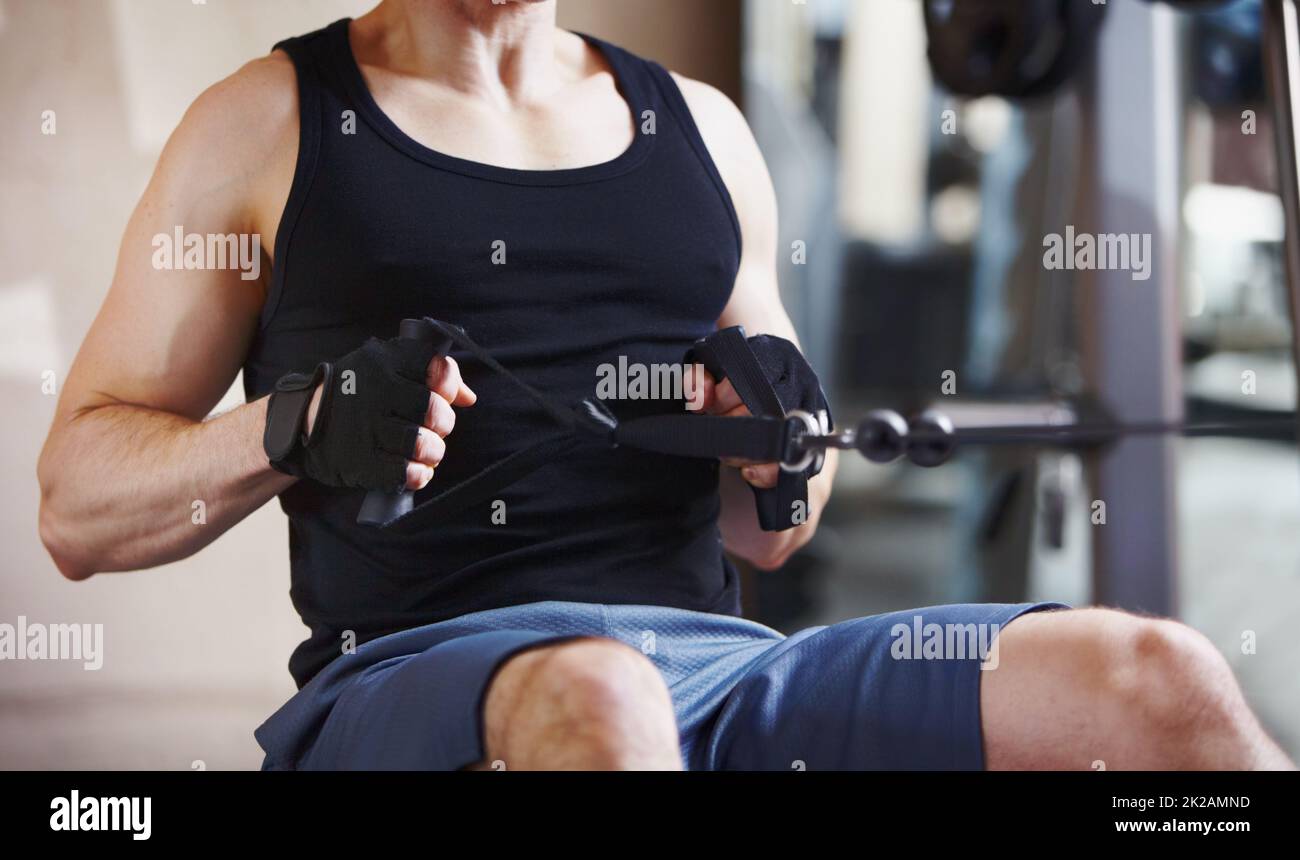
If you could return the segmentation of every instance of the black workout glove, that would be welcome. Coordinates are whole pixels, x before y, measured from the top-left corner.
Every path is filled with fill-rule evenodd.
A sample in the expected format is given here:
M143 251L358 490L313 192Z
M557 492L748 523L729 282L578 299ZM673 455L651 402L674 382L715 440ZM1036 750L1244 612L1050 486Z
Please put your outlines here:
M828 432L834 423L829 404L819 378L800 350L789 340L771 335L759 335L748 338L747 342L757 358L766 378L770 382L782 405L787 411L796 409L813 414ZM820 473L824 458L815 458L801 474L808 480Z
M331 486L397 492L405 487L407 464L415 454L419 428L427 416L431 395L427 385L427 369L435 350L429 339L391 339L383 341L373 338L356 350L331 363L323 364L322 394L315 420L303 445L297 448L290 457L272 465L281 470Z
M829 405L815 372L795 345L787 339L767 334L746 338L742 327L731 327L716 332L697 342L687 356L687 363L701 362L717 382L730 378L737 393L754 416L784 417L792 410L800 410L812 415L823 432L833 426ZM752 487L760 527L766 531L780 531L799 525L807 511L807 482L821 471L822 457L814 457L805 468L797 472L780 471L776 487L767 488Z

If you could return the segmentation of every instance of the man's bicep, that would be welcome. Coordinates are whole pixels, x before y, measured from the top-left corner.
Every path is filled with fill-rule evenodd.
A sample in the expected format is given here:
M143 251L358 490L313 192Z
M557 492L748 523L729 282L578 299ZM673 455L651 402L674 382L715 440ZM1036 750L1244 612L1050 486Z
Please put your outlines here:
M218 218L203 216L203 206L189 208L175 199L162 206L147 192L124 235L111 288L83 343L65 384L64 407L74 411L112 403L130 403L196 418L204 416L225 392L236 374L256 324L262 289L259 283L240 280L238 271L209 268L192 269L155 267L154 256L167 254L162 246L174 243L176 228L185 233L224 235L233 232Z
M263 176L249 164L271 164L293 155L271 151L276 143L237 145L229 136L246 123L249 106L235 83L223 82L199 98L170 139L124 233L110 289L67 378L60 412L69 414L111 403L130 403L194 418L204 417L228 389L244 359L257 326L270 278L270 237L264 242L250 209L251 190Z

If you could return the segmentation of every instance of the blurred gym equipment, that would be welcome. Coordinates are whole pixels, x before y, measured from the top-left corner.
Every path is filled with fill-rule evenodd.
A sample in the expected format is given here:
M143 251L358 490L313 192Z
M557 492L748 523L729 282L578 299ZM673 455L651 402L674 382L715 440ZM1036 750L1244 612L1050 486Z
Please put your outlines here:
M1173 448L1166 431L1187 428L1183 415L1181 308L1178 291L1181 152L1178 143L1188 85L1211 104L1251 97L1260 76L1249 64L1254 54L1249 11L1217 0L1186 2L1117 0L1106 4L1047 0L983 3L923 0L929 60L936 79L952 94L1030 100L1074 86L1081 110L1080 199L1068 216L1081 232L1093 227L1152 237L1152 277L1137 291L1128 272L1102 269L1077 273L1083 299L1083 327L1079 351L1082 387L1115 427L1150 428L1151 434L1113 436L1111 444L1082 452L1093 499L1123 499L1126 514L1093 533L1093 597L1100 603L1159 613L1174 613L1177 560L1174 536ZM1300 92L1300 37L1294 0L1267 0L1264 33L1277 118L1276 129L1286 221L1286 259L1292 321L1300 318L1297 174L1294 116ZM1222 420L1198 424L1262 438L1291 437L1294 419L1228 413ZM1183 75L1180 47L1199 52L1195 75ZM1023 481L1011 481L995 516L1012 516L1009 497ZM1027 529L991 529L994 540L1013 540ZM957 416L954 438L960 441L963 423ZM1028 411L1036 417L1051 405ZM962 407L979 412L979 402Z

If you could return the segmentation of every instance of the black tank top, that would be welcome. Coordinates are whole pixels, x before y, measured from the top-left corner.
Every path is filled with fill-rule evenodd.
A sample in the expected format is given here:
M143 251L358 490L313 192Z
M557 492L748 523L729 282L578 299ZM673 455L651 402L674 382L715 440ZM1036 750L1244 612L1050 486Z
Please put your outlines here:
M351 50L346 19L281 44L298 71L300 143L295 175L276 239L272 287L243 374L249 400L268 393L279 376L349 352L370 336L393 337L404 317L433 316L459 325L524 380L573 404L595 393L598 365L617 362L680 363L691 343L711 332L731 292L740 258L740 229L728 194L672 77L660 66L588 36L613 68L638 130L623 154L599 165L551 171L525 171L483 164L435 152L404 134L373 101ZM291 598L311 633L290 659L290 671L300 686L341 652L344 645L481 610L546 600L656 605L732 614L740 611L735 573L724 559L718 528L718 466L712 462L590 447L534 472L490 501L443 518L414 535L394 535L355 524L362 494L302 480L280 496L290 526ZM446 456L424 498L557 429L502 378L453 351L479 401L458 413ZM681 408L680 402L607 402L620 415Z

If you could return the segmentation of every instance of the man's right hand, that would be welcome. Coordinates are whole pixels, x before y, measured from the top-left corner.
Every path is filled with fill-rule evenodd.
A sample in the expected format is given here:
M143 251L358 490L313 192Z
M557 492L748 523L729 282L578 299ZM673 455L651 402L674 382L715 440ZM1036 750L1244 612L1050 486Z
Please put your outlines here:
M383 490L419 489L427 485L446 452L445 440L456 424L454 408L473 406L477 395L463 382L456 361L450 357L433 357L428 343L395 338L384 341L374 339L335 362L331 379L317 387L307 413L308 442L303 452L302 465L305 475L328 485Z

